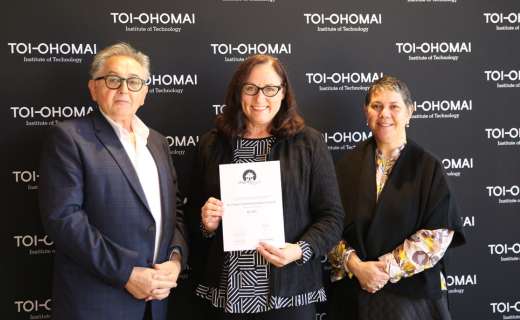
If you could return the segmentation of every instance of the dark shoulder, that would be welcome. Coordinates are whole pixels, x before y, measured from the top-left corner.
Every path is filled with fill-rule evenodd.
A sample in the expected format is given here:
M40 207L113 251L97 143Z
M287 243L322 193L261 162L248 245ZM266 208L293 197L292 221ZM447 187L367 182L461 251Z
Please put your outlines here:
M293 140L300 141L305 141L310 143L308 144L325 143L324 140L322 133L317 130L313 128L308 126L304 126L304 128L296 134L290 138L288 138Z
M418 144L414 141L408 138L407 144L405 148L406 152L412 160L418 164L420 164L435 167L440 166L441 162L437 156L429 150Z
M66 131L68 132L77 130L81 128L88 128L92 127L92 115L90 114L88 115L72 119L69 119L58 122L54 127L58 130Z
M45 134L43 146L44 150L52 150L60 146L60 148L68 149L75 148L76 145L91 141L92 141L95 133L92 121L92 117L90 114L85 116L77 118L64 120L57 123L51 127L49 127Z
M294 135L290 137L281 138L281 144L291 149L295 150L297 149L302 150L308 153L310 157L319 157L329 153L327 145L321 132L313 128L308 126L304 126L301 131Z
M51 140L55 139L58 140L68 139L77 140L89 139L94 133L94 128L92 119L94 115L92 113L88 114L88 115L72 119L63 120L57 123L50 129L47 138Z
M228 154L231 154L232 150L231 146L232 144L231 139L221 133L217 129L213 129L203 134L200 138L198 148L199 157L211 159L219 159L215 161L224 161L224 159L227 159Z
M202 147L207 147L215 144L218 140L222 139L222 134L221 134L216 130L218 129L211 129L202 135L199 140L199 145Z
M323 137L321 133L316 129L312 127L308 126L304 126L304 128L298 133L310 139L316 139L323 140Z
M358 144L355 148L344 153L336 163L336 167L339 168L351 167L356 164L360 164L366 152L371 148L373 148L374 143L373 138L370 138Z

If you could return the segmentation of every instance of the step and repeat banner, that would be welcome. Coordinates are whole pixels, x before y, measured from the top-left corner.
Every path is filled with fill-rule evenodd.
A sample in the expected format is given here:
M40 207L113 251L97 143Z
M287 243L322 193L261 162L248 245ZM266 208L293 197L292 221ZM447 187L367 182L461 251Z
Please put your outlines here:
M96 108L87 91L88 72L94 53L117 41L126 41L151 56L152 70L146 102L138 114L149 125L166 135L182 186L187 184L195 149L202 134L213 126L214 117L224 109L224 95L229 80L237 65L249 55L263 53L276 55L287 67L301 112L309 125L320 130L335 159L370 135L362 111L363 99L370 83L385 74L395 75L409 84L417 108L408 131L408 136L433 152L441 159L457 198L468 240L467 245L451 252L448 282L454 319L520 319L520 237L518 231L520 219L520 3L516 0L400 0L386 1L364 0L286 0L124 1L117 0L99 4L95 2L21 1L5 4L1 14L0 58L1 64L1 169L2 211L1 236L3 289L0 298L2 319L52 319L51 279L54 245L42 228L37 207L39 151L50 127L57 122L87 114ZM193 319L194 309L191 303L190 276L188 271L170 300L177 319ZM316 319L326 319L326 305L322 308Z

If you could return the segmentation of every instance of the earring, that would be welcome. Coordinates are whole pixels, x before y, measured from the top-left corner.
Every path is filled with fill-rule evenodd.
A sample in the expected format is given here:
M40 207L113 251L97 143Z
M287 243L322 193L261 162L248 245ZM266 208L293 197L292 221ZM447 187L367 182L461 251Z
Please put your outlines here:
M407 128L411 127L410 126L409 122L407 123L406 123L405 127L406 125L406 129Z

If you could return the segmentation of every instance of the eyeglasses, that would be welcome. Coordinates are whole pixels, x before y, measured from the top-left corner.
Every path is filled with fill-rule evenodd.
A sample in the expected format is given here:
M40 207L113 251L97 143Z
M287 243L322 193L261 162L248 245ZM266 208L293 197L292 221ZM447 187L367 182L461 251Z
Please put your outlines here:
M259 87L255 85L250 83L247 83L243 85L242 90L243 93L250 96L254 96L258 94L260 90L261 90L263 94L267 97L273 97L277 95L280 90L283 86L282 85L278 86L269 86Z
M106 86L110 89L119 89L124 81L126 83L128 90L135 92L140 91L144 84L145 84L145 80L138 77L133 76L128 78L123 78L119 76L115 75L108 75L104 76L98 77L93 80L99 80L104 79Z

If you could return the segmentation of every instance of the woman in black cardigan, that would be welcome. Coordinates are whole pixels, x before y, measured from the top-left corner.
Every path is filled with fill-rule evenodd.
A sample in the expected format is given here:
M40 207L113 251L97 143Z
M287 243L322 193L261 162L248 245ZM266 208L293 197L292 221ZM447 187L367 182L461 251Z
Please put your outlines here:
M428 152L405 136L413 111L413 104L409 90L404 82L389 76L384 76L371 86L365 100L364 113L373 136L348 153L337 164L337 175L346 218L343 239L329 256L333 268L332 281L339 281L333 284L331 291L330 319L405 319L451 319L448 308L443 256L447 249L465 243L461 223L453 198L440 162Z
M230 319L315 319L315 303L326 300L322 279L320 256L326 255L340 239L343 226L343 216L332 159L320 133L304 124L303 119L298 115L293 93L288 81L286 72L278 59L265 55L254 55L240 64L229 85L224 113L217 118L216 128L201 137L196 162L194 183L196 187L192 195L192 204L195 209L192 215L200 224L195 252L199 260L193 264L197 278L196 295L208 302L214 312L208 317ZM281 172L284 228L286 244L282 249L260 243L256 250L224 252L221 220L225 215L223 204L220 200L219 175L218 164L279 160Z

